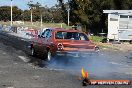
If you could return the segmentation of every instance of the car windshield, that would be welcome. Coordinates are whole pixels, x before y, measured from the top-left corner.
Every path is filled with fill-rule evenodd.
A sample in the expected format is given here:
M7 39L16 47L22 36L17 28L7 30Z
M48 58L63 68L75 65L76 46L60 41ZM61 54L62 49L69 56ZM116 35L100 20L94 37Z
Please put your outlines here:
M60 31L56 33L55 36L56 39L66 39L79 40L89 41L88 37L83 33L75 32L66 32Z

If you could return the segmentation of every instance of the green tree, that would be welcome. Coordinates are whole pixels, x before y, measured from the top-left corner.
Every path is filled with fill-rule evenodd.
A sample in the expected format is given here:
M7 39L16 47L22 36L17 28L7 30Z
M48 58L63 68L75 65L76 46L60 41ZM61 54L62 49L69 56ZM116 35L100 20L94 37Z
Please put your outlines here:
M9 6L1 6L0 9L0 20L9 21L11 18L11 14L10 16L11 12L11 7ZM21 16L22 10L17 7L18 6L13 6L13 18L14 22L16 20L21 20Z
M10 14L9 16L10 12L10 7L8 6L1 6L0 9L0 20L2 20L6 21L10 20Z
M63 18L63 20L66 24L67 22L67 18L68 20L67 13L67 9L65 5L63 0L56 0L59 1L59 5L60 5L62 10L61 14Z
M23 11L16 6L13 6L13 19L14 21L21 20L21 15Z
M107 31L107 27L105 23L106 23L107 19L107 15L103 14L103 10L114 10L131 9L132 7L132 0L69 0L70 10L70 19L71 23L76 24L74 23L79 23L83 25L85 25L86 29L86 31L90 31L96 33L94 34L99 34L97 33L102 32L102 28L106 33ZM67 14L66 7L65 9L65 4L66 4L68 3L64 3L63 0L58 0L62 7L63 13L62 15L65 21L66 19L68 18L63 15L64 13ZM68 23L66 21L64 22Z
M30 21L30 16L31 14L29 10L24 10L22 16L23 20L26 21Z
M123 0L122 4L123 2L122 6L124 10L131 10L132 8L132 0Z
M52 22L58 23L63 22L63 18L61 14L62 13L62 9L61 9L60 5L57 5L56 3L56 5L50 8L50 13L53 13L51 14L52 20Z
M40 8L41 4L39 2L35 3L33 1L29 1L27 5L28 5L33 14L32 15L33 19L32 17L33 21L39 21L40 19Z

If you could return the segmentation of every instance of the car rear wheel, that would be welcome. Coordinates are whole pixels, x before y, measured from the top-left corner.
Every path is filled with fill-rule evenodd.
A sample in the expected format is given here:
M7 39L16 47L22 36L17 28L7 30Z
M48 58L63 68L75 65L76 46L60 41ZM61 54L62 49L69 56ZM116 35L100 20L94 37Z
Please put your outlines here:
M53 58L53 56L50 50L47 50L47 52L44 56L44 59L49 62L51 62Z
M49 50L47 53L47 61L51 61L52 55L51 57L51 52Z
M31 54L32 56L36 56L36 53L34 48L31 49Z

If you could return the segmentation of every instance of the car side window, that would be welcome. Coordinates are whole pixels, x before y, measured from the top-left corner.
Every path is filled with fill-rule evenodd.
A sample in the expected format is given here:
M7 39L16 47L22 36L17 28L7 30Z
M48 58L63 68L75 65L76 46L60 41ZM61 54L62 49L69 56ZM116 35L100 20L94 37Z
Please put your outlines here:
M84 34L82 33L78 34L81 36L79 36L80 40L89 41L88 37Z
M58 32L55 34L55 38L58 39L63 39L63 35L64 37L63 32Z
M51 37L51 30L48 29L46 30L45 31L42 35L43 38L47 38L47 39Z
M48 30L47 35L46 33L46 37L48 40L51 36L51 30Z
M46 38L48 36L48 32L51 30L47 29L42 33L41 37Z
M45 38L44 37L45 32L46 31L42 32L41 37Z

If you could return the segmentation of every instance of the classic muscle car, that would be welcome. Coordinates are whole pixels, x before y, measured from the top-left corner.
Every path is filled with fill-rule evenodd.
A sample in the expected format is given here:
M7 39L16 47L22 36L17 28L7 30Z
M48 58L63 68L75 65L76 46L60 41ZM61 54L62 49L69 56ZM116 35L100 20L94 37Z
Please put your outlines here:
M43 57L43 59L47 59L49 61L53 58L51 57L58 56L67 56L80 57L84 55L84 54L88 54L90 52L94 52L98 51L98 47L91 42L86 34L78 30L76 30L68 29L70 30L58 28L47 28L42 34L37 37L32 39L31 42L32 40L31 47L31 52L33 56L38 55L42 55Z

